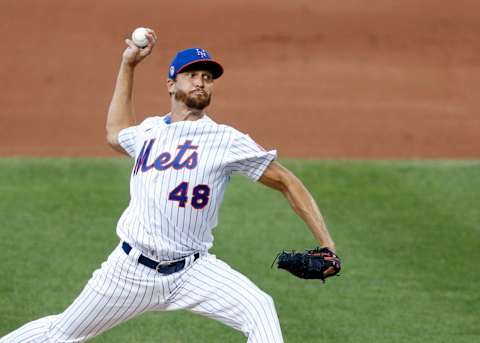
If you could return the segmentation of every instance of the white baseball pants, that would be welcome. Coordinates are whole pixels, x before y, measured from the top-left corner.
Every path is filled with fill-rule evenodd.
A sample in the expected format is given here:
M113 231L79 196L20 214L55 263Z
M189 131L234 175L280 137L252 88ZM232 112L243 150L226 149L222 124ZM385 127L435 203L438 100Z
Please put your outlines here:
M272 298L261 290L246 277L233 269L213 255L207 254L194 261L192 256L187 259L184 270L168 275L163 275L137 262L140 253L134 248L127 256L119 245L94 274L76 300L62 314L45 317L28 323L0 339L0 343L23 343L84 342L115 326L147 311L164 311L185 309L217 320L244 333L248 338L248 343L279 343L283 342L280 326Z

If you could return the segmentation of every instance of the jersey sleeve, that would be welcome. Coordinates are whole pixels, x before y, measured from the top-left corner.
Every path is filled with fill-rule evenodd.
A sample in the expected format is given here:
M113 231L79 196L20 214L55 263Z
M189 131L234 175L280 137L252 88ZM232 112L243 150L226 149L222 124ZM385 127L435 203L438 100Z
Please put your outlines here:
M139 127L137 126L133 126L121 130L118 135L118 141L121 147L133 158L135 158L137 135L138 137L138 131Z
M132 126L121 130L118 135L118 141L120 145L132 158L136 158L138 151L138 147L142 142L146 132L162 124L163 120L162 117L151 117L146 119L140 124L136 126Z
M277 156L277 151L275 150L267 151L255 142L249 135L238 132L235 134L227 154L226 163L226 168L227 174L238 173L247 177L253 181L257 181L263 174L265 170L269 165Z

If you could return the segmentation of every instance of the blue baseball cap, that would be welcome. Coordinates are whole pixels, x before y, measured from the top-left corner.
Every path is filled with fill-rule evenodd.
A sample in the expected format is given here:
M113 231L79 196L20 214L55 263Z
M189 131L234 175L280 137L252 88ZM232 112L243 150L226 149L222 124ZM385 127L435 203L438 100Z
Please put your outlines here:
M176 75L192 65L199 65L203 67L212 73L214 79L219 78L223 73L223 67L217 62L211 59L210 54L205 49L199 48L190 48L185 50L179 51L171 63L169 70L168 77L170 79L174 79Z

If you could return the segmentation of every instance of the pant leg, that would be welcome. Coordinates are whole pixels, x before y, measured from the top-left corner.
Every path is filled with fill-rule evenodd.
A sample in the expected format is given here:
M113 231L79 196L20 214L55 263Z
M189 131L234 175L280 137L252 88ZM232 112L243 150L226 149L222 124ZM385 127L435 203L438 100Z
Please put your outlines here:
M64 312L58 315L45 317L29 323L0 339L0 343L22 343L33 342L37 343L56 342L83 342L109 329L150 309L158 303L158 296L155 292L155 272L137 263L117 247L100 269L96 271L79 296Z
M0 343L34 343L48 343L49 341L48 337L45 334L48 328L55 319L56 316L48 316L28 323L24 325L18 329L5 336L0 339Z
M184 273L178 287L173 293L165 310L186 309L194 313L200 314L219 321L244 333L248 338L248 343L282 343L283 339L278 318L272 298L260 289L249 279L220 260L216 259L214 255L208 255L201 258L189 268Z

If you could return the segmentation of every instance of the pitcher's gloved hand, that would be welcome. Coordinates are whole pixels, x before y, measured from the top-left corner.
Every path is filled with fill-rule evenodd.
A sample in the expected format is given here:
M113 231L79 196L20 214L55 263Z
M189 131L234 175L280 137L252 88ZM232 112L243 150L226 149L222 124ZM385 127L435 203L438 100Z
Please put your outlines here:
M321 279L324 283L326 278L336 275L341 271L341 263L340 259L333 251L328 248L322 248L318 247L312 250L307 250L303 253L293 252L295 251L289 252L284 251L278 254L276 259L278 268L286 270L298 277L306 279Z

